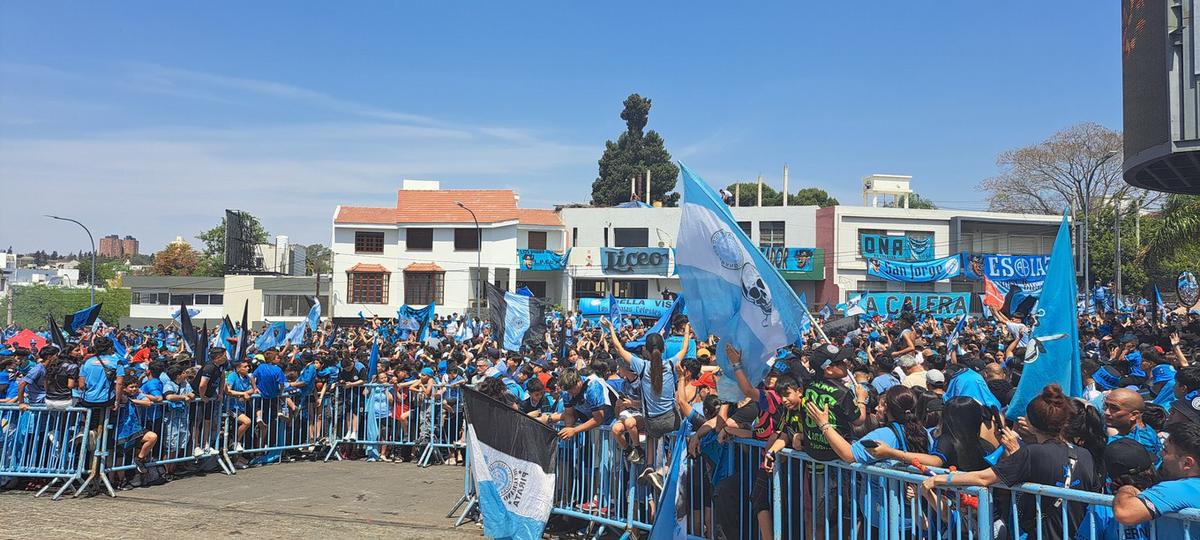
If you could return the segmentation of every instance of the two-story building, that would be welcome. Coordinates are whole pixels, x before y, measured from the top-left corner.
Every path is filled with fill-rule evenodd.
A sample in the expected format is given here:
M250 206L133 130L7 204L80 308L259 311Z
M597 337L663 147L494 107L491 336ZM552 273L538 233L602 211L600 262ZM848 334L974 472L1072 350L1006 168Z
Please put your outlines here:
M554 210L518 208L518 195L511 190L442 190L438 181L404 180L394 207L360 207L338 206L334 213L332 234L334 319L347 319L362 316L394 317L400 305L422 306L437 302L439 313L464 312L482 308L486 294L480 283L491 283L505 290L516 290L518 249L563 250L565 241L560 220ZM562 289L561 277L547 275L529 285L545 289L545 294Z

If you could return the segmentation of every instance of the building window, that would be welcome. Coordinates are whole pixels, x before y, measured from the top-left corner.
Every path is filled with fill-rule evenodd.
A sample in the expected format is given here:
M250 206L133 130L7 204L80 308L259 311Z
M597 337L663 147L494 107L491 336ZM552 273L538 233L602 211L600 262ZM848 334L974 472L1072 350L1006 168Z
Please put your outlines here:
M785 237L784 232L785 222L779 221L763 221L759 223L759 247L785 247Z
M613 280L613 293L615 297L624 298L648 298L648 281L644 280Z
M406 231L406 251L432 251L433 245L433 229L423 228L408 228Z
M887 292L887 282L883 280L856 280L856 288L858 292Z
M613 247L648 247L648 228L614 228L614 238Z
M546 298L546 281L517 281L517 288L526 287L538 298Z
M405 272L405 303L409 305L427 305L434 302L443 303L444 272Z
M752 239L752 221L738 221L737 224L741 230L745 233L746 237Z
M574 298L603 298L605 295L605 281L594 279L573 279Z
M468 292L468 300L472 306L482 298L482 305L486 306L486 302L487 296L485 287L480 284L488 282L489 268L485 267L482 268L472 267L468 269L468 284L470 288Z
M498 288L504 291L509 291L509 274L510 270L507 268L496 268L494 274L493 285Z
M269 294L264 296L264 316L269 317L301 317L306 316L311 306L309 297L302 295L273 295ZM373 274L377 276L382 276L385 274Z
M455 251L479 251L480 247L480 237L481 231L473 228L469 229L463 228L454 229Z
M1037 236L1009 235L1009 252L1014 255L1032 255L1040 253L1040 243L1041 237Z
M178 305L182 304L193 305L194 303L194 294L170 294L169 305Z
M384 233L379 231L355 231L355 253L383 253L384 241Z
M527 243L528 249L545 250L547 249L547 232L543 231L529 231Z
M579 233L578 227L572 227L571 244L572 247L576 247Z
M958 251L963 252L971 252L975 251L974 247L974 234L970 233L961 233L959 238L958 247Z
M196 294L194 299L195 305L223 305L223 294Z
M385 272L356 272L348 273L347 290L348 302L352 304L384 304L388 303L389 274Z

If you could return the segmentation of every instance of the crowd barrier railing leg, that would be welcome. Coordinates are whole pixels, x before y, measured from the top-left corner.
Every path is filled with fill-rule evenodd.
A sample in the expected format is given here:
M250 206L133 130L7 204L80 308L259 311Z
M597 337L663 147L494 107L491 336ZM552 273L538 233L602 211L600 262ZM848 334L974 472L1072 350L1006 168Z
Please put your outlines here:
M475 509L478 502L478 497L475 489L475 485L472 472L472 466L469 446L464 450L464 455L466 462L464 476L464 494L456 503L447 515L447 518L453 517L454 513L462 507L462 513L457 520L454 526L459 527L469 518Z
M77 497L85 491L94 481L98 481L104 488L110 497L116 497L115 490L108 479L104 464L109 454L108 449L110 441L108 422L111 418L111 409L105 408L104 417L99 427L100 434L96 441L96 448L92 455L92 464L89 475L72 496Z

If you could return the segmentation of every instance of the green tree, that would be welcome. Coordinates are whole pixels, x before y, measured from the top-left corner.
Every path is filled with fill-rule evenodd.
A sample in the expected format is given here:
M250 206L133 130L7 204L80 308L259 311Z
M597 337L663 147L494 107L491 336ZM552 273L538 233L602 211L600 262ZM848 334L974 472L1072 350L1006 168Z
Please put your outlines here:
M840 204L838 200L832 197L823 189L812 187L800 189L795 195L790 196L789 201L789 205L804 206L815 206L824 207L835 206Z
M97 258L95 275L97 287L103 287L110 281L115 279L120 272L128 272L129 268L124 261L104 258ZM91 273L91 257L82 257L78 268L80 277L78 281L82 284L90 283Z
M194 275L212 277L220 277L225 275L225 239L226 219L222 217L221 222L215 227L199 234L196 238L204 243L203 255L197 267ZM269 234L258 219L248 213L244 213L243 217L249 222L253 242L257 244L266 243L268 238Z
M321 244L311 244L306 247L306 275L327 274L331 273L332 252L329 248Z
M13 316L15 324L28 328L46 327L46 317L51 314L60 325L64 316L89 306L91 292L85 288L52 287L38 284L16 286L12 288L13 294L4 301L13 303ZM126 288L96 289L96 303L103 303L99 317L110 325L118 325L123 318L128 318L131 298L131 290ZM0 308L7 309L8 305L0 302Z
M200 254L186 242L172 242L162 250L153 255L153 274L161 276L189 276L194 273L200 261Z
M916 193L913 193L909 198L908 209L937 209L936 205L932 200L927 199ZM898 205L893 201L888 201L882 205L888 208L903 207Z
M1093 208L1090 216L1089 241L1090 275L1093 280L1099 280L1104 283L1115 282L1116 242L1116 205L1109 205L1098 209ZM1126 209L1121 214L1121 258L1122 294L1141 295L1150 280L1146 265L1137 262L1137 219L1132 209ZM1155 220L1142 218L1141 223L1142 234L1154 234L1159 225Z
M592 186L592 204L596 206L613 206L631 200L630 187L631 179L636 180L640 197L644 197L646 170L651 172L651 196L647 203L661 200L664 206L675 206L679 198L679 193L673 193L679 172L665 148L663 138L655 131L644 131L652 101L635 93L630 95L625 101L621 118L626 121L627 129L614 141L606 141L605 150L599 161L599 173Z

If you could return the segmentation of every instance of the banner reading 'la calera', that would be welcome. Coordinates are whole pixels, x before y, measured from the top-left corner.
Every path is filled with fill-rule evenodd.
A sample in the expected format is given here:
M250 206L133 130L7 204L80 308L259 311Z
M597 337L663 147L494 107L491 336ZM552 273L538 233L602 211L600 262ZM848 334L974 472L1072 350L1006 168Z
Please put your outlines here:
M931 293L884 292L878 293L863 293L862 298L859 305L869 314L886 314L890 316L900 315L905 299L911 300L914 312L923 316L927 313L938 319L963 315L969 311L971 302L970 293L965 292Z

